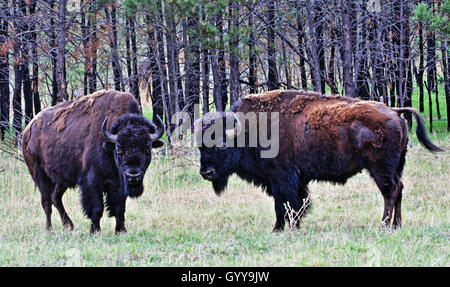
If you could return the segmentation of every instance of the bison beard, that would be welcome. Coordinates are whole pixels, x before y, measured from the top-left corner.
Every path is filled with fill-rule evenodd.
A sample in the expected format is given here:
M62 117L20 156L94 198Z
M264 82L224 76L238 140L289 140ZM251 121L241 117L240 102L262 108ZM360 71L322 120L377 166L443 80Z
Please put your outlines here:
M195 138L200 140L200 175L212 182L215 193L219 194L226 188L229 175L236 174L241 178L263 188L269 195L274 197L276 218L274 232L283 230L286 219L292 220L292 215L297 216L290 226L299 226L300 220L309 208L308 183L313 180L344 184L349 178L366 169L374 180L384 197L383 225L390 225L392 220L393 227L401 227L401 205L403 184L401 178L406 156L408 137L406 125L400 114L411 113L415 116L417 127L416 133L419 141L429 152L443 151L432 143L427 136L422 119L417 111L411 108L389 108L382 103L358 100L337 95L330 96L302 91L277 90L258 95L251 95L237 101L230 112L221 112L210 114L195 122ZM236 121L236 126L245 127L243 131L246 141L245 147L229 146L224 148L206 147L203 143L203 134L210 127L211 119L215 117L215 122L224 122L238 112L244 113L278 112L280 121L279 154L274 158L260 158L261 147L248 147L249 139L248 127L252 124L246 120L244 122ZM224 130L224 134L231 135L230 139L237 138L240 129Z
M142 195L144 188L142 181L141 183L135 184L129 184L125 183L125 189L124 187L125 195L130 197L132 198L136 198ZM125 181L124 179L121 180Z
M226 189L228 182L228 177L223 177L225 178L222 178L215 180L212 181L212 185L215 193L218 195L219 195Z
M109 215L116 218L116 232L125 232L125 206L127 197L139 197L143 192L143 178L151 160L151 149L160 147L164 144L159 140L164 132L164 128L158 128L142 116L139 104L131 93L102 90L74 101L68 101L43 110L29 123L24 132L22 150L29 171L41 194L41 202L47 218L46 226L48 230L52 227L51 218L53 204L60 214L63 225L73 229L73 224L63 206L62 197L66 190L79 185L81 190L81 200L84 213L91 221L91 232L100 231L100 221L106 204ZM160 118L158 126L163 126Z

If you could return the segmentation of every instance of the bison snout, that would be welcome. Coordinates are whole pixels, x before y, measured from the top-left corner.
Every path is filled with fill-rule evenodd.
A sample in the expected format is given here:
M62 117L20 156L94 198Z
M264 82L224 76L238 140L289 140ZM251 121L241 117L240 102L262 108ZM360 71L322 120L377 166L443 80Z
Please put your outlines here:
M200 174L203 178L207 180L211 180L215 179L216 172L215 171L213 168L207 168L209 169L202 170L201 168L200 173Z
M126 180L128 184L136 184L141 182L143 178L143 175L141 171L137 170L127 170L125 174Z

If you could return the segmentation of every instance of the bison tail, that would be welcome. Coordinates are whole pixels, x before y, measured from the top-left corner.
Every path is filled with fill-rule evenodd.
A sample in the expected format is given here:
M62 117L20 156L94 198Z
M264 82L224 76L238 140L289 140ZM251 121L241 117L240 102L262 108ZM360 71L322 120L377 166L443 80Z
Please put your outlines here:
M418 139L423 146L428 150L432 152L443 152L444 150L440 148L433 144L429 138L428 138L423 119L416 109L412 108L393 108L393 110L397 112L399 115L403 113L410 113L414 115L417 124L416 133Z

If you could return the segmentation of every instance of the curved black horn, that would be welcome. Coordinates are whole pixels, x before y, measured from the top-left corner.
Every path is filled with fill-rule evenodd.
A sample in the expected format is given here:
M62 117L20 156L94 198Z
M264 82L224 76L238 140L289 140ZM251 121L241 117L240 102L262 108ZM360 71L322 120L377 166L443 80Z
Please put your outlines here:
M117 141L117 135L113 135L107 131L106 127L107 123L108 117L106 117L102 125L102 133L107 142L116 143Z
M158 140L163 136L164 132L164 124L163 122L158 115L156 115L157 123L156 125L160 127L159 128L155 133L151 134L150 135L151 141L153 142Z

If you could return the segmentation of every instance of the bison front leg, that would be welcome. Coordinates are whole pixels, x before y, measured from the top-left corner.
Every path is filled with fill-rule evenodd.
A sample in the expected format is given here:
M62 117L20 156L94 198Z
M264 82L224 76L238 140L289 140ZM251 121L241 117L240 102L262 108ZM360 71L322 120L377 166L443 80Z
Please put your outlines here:
M276 197L274 194L275 204L276 222L274 228L273 227L273 232L281 232L284 230L285 222L285 218L286 210L284 206L285 200L278 195Z
M103 186L99 184L93 183L87 183L81 185L82 195L82 203L84 212L91 221L91 225L90 232L93 233L101 231L100 224L100 220L103 214L104 209L103 196Z
M283 182L280 182L276 185L272 185L271 188L272 194L275 200L275 210L277 219L273 231L276 232L281 232L284 228L285 223L285 219L288 219L291 228L299 227L301 217L307 207L303 207L303 199L307 199L308 195L308 191L306 185L302 185L298 190L298 185L296 181L291 181L287 180ZM277 187L280 186L281 188Z
M275 203L276 222L275 224L272 231L275 232L281 232L284 230L285 220L285 209L283 203L285 202L284 198L282 198L276 185L275 184L271 184L266 187L266 191L269 195L273 196Z
M115 232L118 233L123 233L127 232L127 230L125 226L125 199L122 200L116 207L116 213L115 217L116 219L116 223Z
M109 212L110 217L114 216L116 219L116 226L115 231L116 233L127 232L125 225L125 212L126 200L126 196L120 194L119 191L109 189L106 194L106 198L107 208Z
M91 220L91 225L90 232L93 233L99 232L101 231L100 224L100 220L103 214L104 208L102 194L94 193L91 198L92 202L92 203L90 215L92 216L88 216Z

